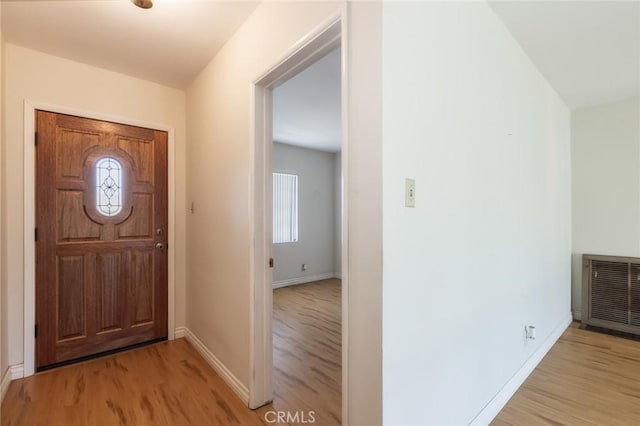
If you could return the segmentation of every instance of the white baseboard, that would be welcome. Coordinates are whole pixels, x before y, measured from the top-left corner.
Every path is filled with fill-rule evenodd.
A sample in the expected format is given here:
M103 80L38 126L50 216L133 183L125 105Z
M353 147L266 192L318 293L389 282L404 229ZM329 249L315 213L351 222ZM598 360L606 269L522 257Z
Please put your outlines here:
M11 380L11 376L10 369L8 367L5 373L2 377L1 383L0 386L0 403L3 401L10 384Z
M10 385L11 381L25 377L24 376L24 364L16 364L18 365L9 366L2 377L0 385L0 402L3 400Z
M11 376L11 380L14 380L19 379L24 377L24 365L22 364L19 364L11 366L10 365L9 369Z
M581 311L573 311L573 319L577 321L581 321Z
M249 393L247 387L239 380L232 373L190 330L186 327L180 327L186 339L200 354L215 371L225 381L244 403L248 406L249 402ZM178 334L178 329L176 329L176 338Z
M334 278L339 278L339 274L332 272L331 273L317 274L317 275L302 277L287 279L288 280L275 281L272 285L274 289L277 288L295 285Z
M468 426L484 426L489 425L533 371L548 352L572 322L572 316L570 312L567 317L555 328L551 334L516 373L496 395L471 422Z
M182 326L180 327L176 327L174 333L174 337L175 339L184 338L185 336L186 331L186 327Z

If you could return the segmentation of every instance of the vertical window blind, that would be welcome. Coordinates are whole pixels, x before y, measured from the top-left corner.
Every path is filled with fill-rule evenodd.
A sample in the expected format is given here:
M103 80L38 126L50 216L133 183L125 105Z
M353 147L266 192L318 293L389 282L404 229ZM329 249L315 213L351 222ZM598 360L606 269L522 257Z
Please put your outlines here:
M298 239L298 176L293 174L273 173L273 243L279 243L296 242Z

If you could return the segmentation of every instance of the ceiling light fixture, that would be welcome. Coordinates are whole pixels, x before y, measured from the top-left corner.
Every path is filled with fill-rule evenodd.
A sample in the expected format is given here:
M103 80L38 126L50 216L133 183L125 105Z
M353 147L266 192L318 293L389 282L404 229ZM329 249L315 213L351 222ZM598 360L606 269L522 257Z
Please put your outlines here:
M153 6L153 2L150 0L131 0L132 3L137 6L144 9L149 9Z

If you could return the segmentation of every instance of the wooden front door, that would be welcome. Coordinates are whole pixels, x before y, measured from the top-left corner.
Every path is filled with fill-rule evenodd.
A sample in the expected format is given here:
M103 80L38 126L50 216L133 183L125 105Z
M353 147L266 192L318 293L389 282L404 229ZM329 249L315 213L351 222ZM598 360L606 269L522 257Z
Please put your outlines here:
M37 111L36 240L36 365L38 369L55 364L111 350L167 337L167 203L167 132L160 131L48 112Z

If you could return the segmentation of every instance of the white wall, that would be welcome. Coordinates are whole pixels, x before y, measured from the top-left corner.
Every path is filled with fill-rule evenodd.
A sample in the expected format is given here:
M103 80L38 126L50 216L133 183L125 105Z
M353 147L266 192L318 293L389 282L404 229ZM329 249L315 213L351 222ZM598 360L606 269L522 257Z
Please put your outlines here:
M573 194L573 269L572 308L577 318L581 315L582 253L640 257L640 98L575 110L572 113L572 134L571 139Z
M50 104L175 127L176 137L176 211L175 250L177 254L175 269L176 273L176 326L184 325L185 235L185 92L112 72L12 45L6 43L5 60L5 134L3 140L5 152L3 168L5 191L2 196L6 226L2 241L3 247L3 286L7 289L8 364L14 365L23 363L23 255L23 154L24 100Z
M334 154L280 143L274 143L272 153L272 167L274 172L289 173L298 175L298 242L272 244L275 263L273 274L274 287L318 276L332 277L335 273L335 211ZM306 264L308 270L302 271L301 264Z
M341 277L342 267L342 195L342 156L340 152L333 154L333 181L334 203L334 250L334 271L337 277Z
M250 356L250 248L253 241L249 215L250 139L251 83L278 62L297 42L338 11L342 4L335 2L263 2L240 28L190 86L187 92L188 164L188 198L194 202L195 210L188 223L188 259L187 326L243 384L248 386L251 372ZM355 364L349 371L350 387L344 391L349 401L351 425L374 425L380 422L381 405L380 366L380 274L380 231L376 199L380 187L368 187L372 182L366 179L380 173L380 168L365 168L377 158L376 142L376 108L380 108L378 70L370 68L380 51L379 37L380 23L375 17L380 5L348 5L354 14L348 19L353 28L344 40L352 54L350 63L353 80L362 82L351 87L349 94L354 120L348 129L356 155L350 165L354 171L348 198L353 200L350 250L361 249L350 264L351 278L348 290L357 296L348 307L350 343L344 354ZM375 133L368 139L370 128ZM374 148L364 149L370 143Z
M486 3L431 2L427 3L392 3L383 5L383 236L384 246L383 277L383 390L384 424L468 425L507 383L556 328L567 326L570 309L571 198L570 185L570 113ZM404 178L416 179L416 208L404 208ZM527 343L523 331L525 323L537 326L538 339Z

